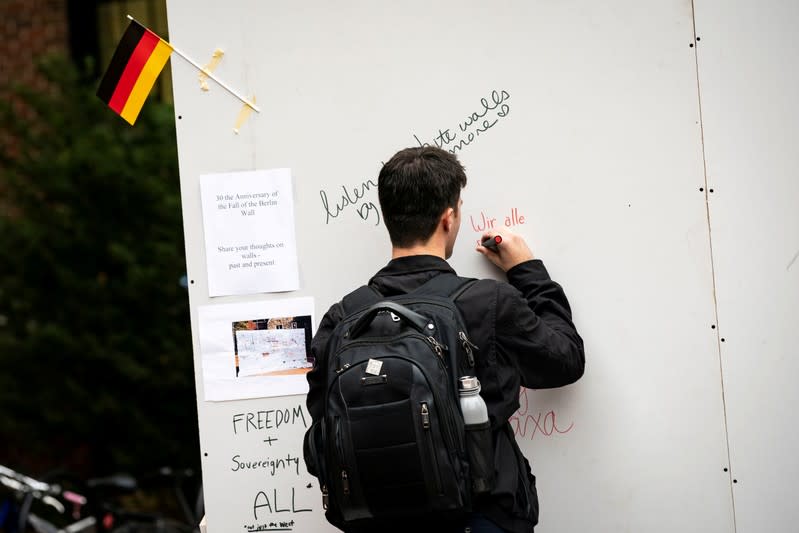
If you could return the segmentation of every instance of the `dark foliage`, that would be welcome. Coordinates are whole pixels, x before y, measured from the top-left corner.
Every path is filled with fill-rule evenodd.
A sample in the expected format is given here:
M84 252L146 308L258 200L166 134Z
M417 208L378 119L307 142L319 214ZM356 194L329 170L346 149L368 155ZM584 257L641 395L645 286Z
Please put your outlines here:
M95 97L96 82L82 79L75 67L65 60L49 59L41 66L52 87L44 92L22 87L7 88L0 109L0 343L0 460L34 474L60 466L92 476L120 470L139 472L162 465L194 465L199 462L196 409L187 293L179 284L185 265L173 107L149 100L132 128Z

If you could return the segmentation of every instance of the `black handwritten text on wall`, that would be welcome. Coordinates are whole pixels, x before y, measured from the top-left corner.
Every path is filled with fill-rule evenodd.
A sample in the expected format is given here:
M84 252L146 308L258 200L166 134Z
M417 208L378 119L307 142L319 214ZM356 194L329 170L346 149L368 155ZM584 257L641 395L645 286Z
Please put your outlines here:
M331 219L335 219L344 212L347 207L353 207L361 220L367 221L371 218L375 219L375 226L379 225L380 221L380 211L374 202L363 200L365 194L373 188L377 188L377 183L370 179L363 182L357 187L349 189L344 185L341 186L342 194L331 207L326 190L320 190L320 195L326 218L325 223L329 224Z
M447 150L451 153L455 154L474 142L479 137L484 134L498 123L500 119L507 117L510 110L507 101L511 95L505 90L493 90L489 98L481 98L479 107L474 111L458 122L456 127L452 127L445 129L439 129L432 139L435 146ZM431 146L431 144L421 141L415 133L413 137L419 146Z

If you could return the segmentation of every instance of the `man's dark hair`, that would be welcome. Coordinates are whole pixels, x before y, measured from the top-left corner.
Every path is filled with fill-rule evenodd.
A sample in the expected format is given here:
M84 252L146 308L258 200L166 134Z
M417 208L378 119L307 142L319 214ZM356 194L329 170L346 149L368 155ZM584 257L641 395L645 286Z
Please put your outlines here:
M435 147L425 146L404 149L395 154L381 169L378 179L378 195L384 221L389 233L392 244L397 247L408 247L421 242L426 242L434 232L440 216L449 207L453 207L457 212L461 189L466 185L467 180L463 166L453 154Z

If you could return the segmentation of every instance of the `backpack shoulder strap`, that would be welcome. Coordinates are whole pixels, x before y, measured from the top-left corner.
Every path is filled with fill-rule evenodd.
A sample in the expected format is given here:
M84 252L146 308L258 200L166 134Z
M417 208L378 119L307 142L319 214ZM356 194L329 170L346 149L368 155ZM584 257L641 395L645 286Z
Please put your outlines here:
M368 285L363 285L343 298L341 303L345 313L349 314L373 304L384 298L380 292Z
M441 296L449 298L454 301L473 285L477 280L473 278L463 278L451 273L444 273L435 276L413 291L414 294Z
M435 276L414 290L412 294L437 296L449 298L454 301L473 285L477 280L473 278L463 278L451 273L444 273ZM378 302L385 297L376 289L369 285L363 285L343 298L341 302L344 312L348 314Z

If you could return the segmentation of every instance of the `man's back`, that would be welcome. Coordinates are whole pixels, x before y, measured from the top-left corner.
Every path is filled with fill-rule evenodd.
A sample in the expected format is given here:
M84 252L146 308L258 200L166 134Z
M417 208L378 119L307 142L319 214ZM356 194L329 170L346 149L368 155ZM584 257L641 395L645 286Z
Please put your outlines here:
M508 531L530 531L537 521L538 505L534 478L514 439L507 420L518 408L519 386L542 388L562 385L579 379L583 369L582 342L571 323L568 303L559 286L550 280L541 261L530 261L509 272L509 280L525 291L525 295L511 285L491 280L481 280L471 286L457 299L456 304L461 311L471 339L480 349L475 354L475 372L482 386L481 395L486 402L492 429L496 480L493 492L475 500L475 511L483 514ZM425 254L394 259L370 280L369 284L386 297L409 293L433 277L453 270L443 259ZM342 319L344 311L338 303L326 314L314 339L313 349L316 357L323 357L332 328ZM318 370L325 366L318 361L308 378L311 386L307 403L314 419L321 415L317 411L323 400L319 395L324 387ZM536 307L540 314L533 313Z

